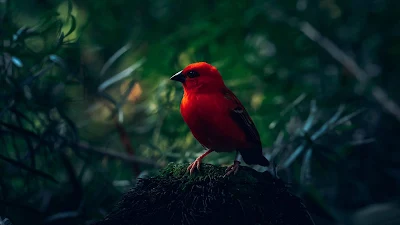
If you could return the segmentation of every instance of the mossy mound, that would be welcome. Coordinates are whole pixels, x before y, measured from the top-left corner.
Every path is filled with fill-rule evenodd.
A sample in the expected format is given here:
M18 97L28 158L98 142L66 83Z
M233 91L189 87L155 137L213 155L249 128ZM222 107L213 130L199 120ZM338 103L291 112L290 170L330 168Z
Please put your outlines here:
M138 225L197 224L201 225L210 224L222 225L227 224L232 225L236 224L251 225L261 224L276 225L313 225L312 220L300 199L289 192L282 181L274 177L269 173L260 173L248 167L240 167L238 174L223 178L226 168L202 163L201 171L189 176L186 172L187 164L177 164L171 163L156 177L141 179L135 187L123 196L122 200L118 203L113 211L103 220L96 223L96 225Z

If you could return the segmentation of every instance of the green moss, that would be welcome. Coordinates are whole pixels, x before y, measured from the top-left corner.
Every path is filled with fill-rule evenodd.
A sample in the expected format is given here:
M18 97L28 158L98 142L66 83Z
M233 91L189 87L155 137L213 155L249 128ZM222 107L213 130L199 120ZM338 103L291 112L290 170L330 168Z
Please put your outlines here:
M248 167L241 167L236 175L224 176L226 167L220 167L202 163L200 170L191 175L185 171L189 164L180 164L170 163L156 176L140 180L135 188L128 192L116 206L114 210L102 221L98 222L97 225L103 225L164 224L246 224L253 225L258 224L281 225L301 224L306 225L313 224L306 209L300 199L290 193L283 182L268 173L260 173Z
M196 170L193 174L189 175L189 172L187 172L187 167L191 164L183 164L169 163L164 169L160 171L160 175L154 179L165 178L185 179L185 187L197 182L209 181L214 180L229 180L232 182L234 182L246 184L246 186L257 183L258 179L260 178L260 174L254 170L247 167L241 167L236 175L223 177L226 172L226 167L219 167L209 164L201 164L200 171Z

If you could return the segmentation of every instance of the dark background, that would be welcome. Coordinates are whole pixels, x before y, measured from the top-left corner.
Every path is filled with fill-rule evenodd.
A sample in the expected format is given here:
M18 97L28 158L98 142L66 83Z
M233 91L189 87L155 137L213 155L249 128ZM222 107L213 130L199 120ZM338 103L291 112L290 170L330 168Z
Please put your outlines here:
M364 0L196 1L163 0L135 1L1 0L0 6L0 216L5 224L88 224L105 216L123 193L134 185L138 177L151 176L169 162L191 162L203 151L179 115L182 87L168 78L192 62L207 61L219 69L228 87L234 91L250 113L259 131L267 155L277 166L279 176L291 185L291 190L303 198L317 224L336 224L373 225L400 224L400 211L398 207L400 179L399 131L400 127L399 91L400 21L400 0ZM218 165L230 165L235 154L210 154L203 162Z

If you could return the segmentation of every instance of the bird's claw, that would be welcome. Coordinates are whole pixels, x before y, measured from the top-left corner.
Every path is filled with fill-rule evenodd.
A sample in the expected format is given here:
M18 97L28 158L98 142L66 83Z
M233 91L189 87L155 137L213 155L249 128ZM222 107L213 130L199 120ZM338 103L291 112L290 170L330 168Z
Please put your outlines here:
M197 159L189 165L187 169L188 172L189 170L190 175L193 173L196 168L197 168L198 171L200 171L200 167L201 161L200 159Z
M240 162L235 160L233 165L229 166L226 170L226 174L222 177L225 177L231 174L232 172L235 175L237 173L240 166Z

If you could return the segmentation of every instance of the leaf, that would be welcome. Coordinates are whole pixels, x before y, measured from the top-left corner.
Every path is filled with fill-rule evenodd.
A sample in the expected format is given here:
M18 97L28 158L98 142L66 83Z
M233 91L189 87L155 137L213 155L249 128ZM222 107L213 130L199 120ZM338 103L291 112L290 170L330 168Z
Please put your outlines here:
M23 68L23 64L22 61L18 58L14 56L12 56L11 59L14 65L16 65L16 66L21 68L22 66Z
M313 141L320 137L324 132L328 130L328 128L329 128L338 120L345 109L345 107L344 105L340 105L336 113L326 122L322 125L320 129L315 132L311 137L312 142Z
M348 144L352 146L365 145L363 144L368 144L372 143L376 141L375 138L369 138L365 139L353 141L352 141Z
M62 119L67 123L70 128L71 132L72 130L72 135L68 135L68 136L71 140L73 142L77 141L79 137L78 133L78 129L73 121L65 114L64 110L63 110L59 107L57 107L57 111Z
M27 135L34 138L39 138L39 135L36 134L28 130L22 129L14 125L2 122L3 121L0 121L0 125L1 125L7 128L7 129L11 130L15 133L17 133L21 135Z
M118 121L121 122L123 121L123 113L121 109L127 101L128 97L135 85L136 81L134 80L135 79L131 80L128 87L123 96L121 101L117 104L115 109L112 113L110 117L110 119L114 118L116 113L118 113Z
M357 116L363 112L367 110L365 109L360 109L356 111L345 116L344 116L336 122L334 127L338 126L339 125L343 124L350 120L356 116Z
M288 168L294 161L303 151L305 148L305 144L301 144L303 145L298 146L295 150L288 158L288 159L284 162L282 167L284 168Z
M45 139L53 133L57 125L57 122L54 121L47 125L46 129L42 132L40 136L36 141L38 141L35 143L37 143L34 149L35 152L38 151L45 142L46 141ZM30 157L30 154L28 154L27 153L26 158Z
M103 76L104 74L115 61L120 57L127 51L132 47L132 44L130 43L128 43L122 47L109 58L102 68L100 72L100 76Z
M60 35L57 41L57 45L56 45L55 49L58 49L63 43L65 37L64 32L60 32Z
M34 122L25 115L22 113L18 111L14 108L11 108L10 111L12 111L14 114L23 119L28 123L31 125L32 129L36 128L35 127L35 126Z
M310 183L311 175L311 164L312 150L310 147L306 152L303 158L302 166L301 167L300 178L300 182L304 185L306 185Z
M303 130L306 134L311 129L313 124L314 124L315 116L317 112L316 100L314 98L311 102L310 111L310 113L305 123L304 122Z
M395 225L400 224L400 208L397 204L389 203L383 203L379 204L373 204L363 208L359 210L353 215L352 219L354 225Z
M120 107L118 110L118 121L119 123L123 123L124 115L123 117L123 112Z
M28 85L24 85L22 89L23 89L23 91L24 95L27 100L31 100L33 96L32 97L32 92L30 87Z
M13 36L13 41L17 41L21 35L23 35L28 29L28 27L24 26L20 28Z
M22 81L20 86L23 87L30 84L33 81L39 77L43 75L53 67L53 64L49 64L51 65L47 65L47 66L36 73L34 75L30 76L23 81Z
M105 81L101 84L99 85L98 90L99 92L103 92L107 87L127 77L133 72L141 66L145 61L145 60L143 57L142 59L138 61L126 69L112 77Z
M12 225L12 222L7 218L2 219L0 216L0 225Z
M72 15L70 15L71 19L71 26L69 30L65 35L64 37L66 37L70 35L76 28L76 18Z
M273 149L271 155L270 154L270 159L271 161L281 152L284 147L281 145L283 145L284 133L283 131L280 131L273 145Z
M310 137L310 141L313 141L320 137L324 132L328 130L331 126L332 125L338 120L340 116L343 112L345 108L344 105L341 105L338 109L336 113L327 121L322 125L320 129L319 129ZM308 143L304 143L297 148L296 149L289 157L285 162L283 165L284 168L286 168L290 166L298 156L302 153L305 148L307 144Z
M305 99L307 95L304 93L303 93L298 97L290 104L280 113L280 116L283 116L292 109L298 105Z
M63 68L66 68L64 61L62 58L54 54L50 54L52 55L49 55L49 59L53 62L57 64Z
M284 115L285 115L291 110L296 107L305 99L307 95L304 93L303 93L299 96L291 103L282 111L280 113L280 117L277 119L273 121L269 124L269 129L274 129L282 119Z
M59 220L71 218L75 218L79 216L80 214L79 212L75 211L67 211L63 212L60 212L50 216L45 219L44 219L43 223L50 223Z

